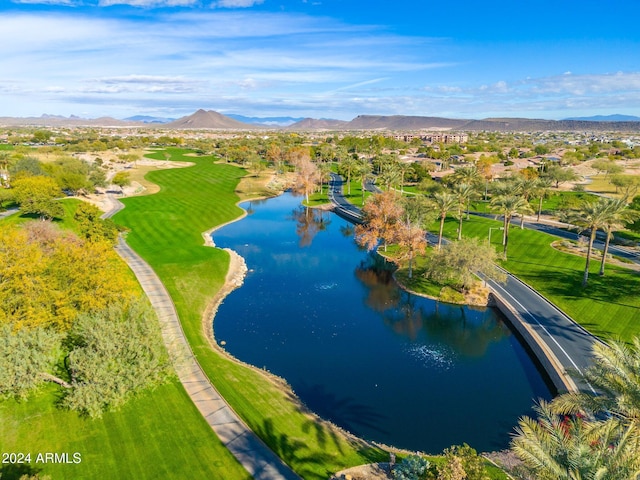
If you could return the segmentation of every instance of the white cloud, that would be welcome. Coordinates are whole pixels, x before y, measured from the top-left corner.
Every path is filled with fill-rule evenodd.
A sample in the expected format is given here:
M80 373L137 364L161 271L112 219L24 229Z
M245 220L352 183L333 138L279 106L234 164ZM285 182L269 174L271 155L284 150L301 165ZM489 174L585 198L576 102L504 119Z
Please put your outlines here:
M11 0L12 3L19 4L35 4L50 5L73 6L80 5L82 0Z
M211 5L216 6L222 8L247 8L264 3L264 0L218 0Z
M128 5L136 7L144 7L148 8L153 7L187 7L197 5L199 5L199 0L99 0L98 5L103 7L117 5Z

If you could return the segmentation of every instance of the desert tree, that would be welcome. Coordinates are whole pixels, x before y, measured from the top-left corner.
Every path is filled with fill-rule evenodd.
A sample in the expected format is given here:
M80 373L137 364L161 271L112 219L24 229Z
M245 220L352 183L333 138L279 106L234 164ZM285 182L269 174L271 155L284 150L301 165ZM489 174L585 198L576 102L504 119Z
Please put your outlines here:
M363 223L357 226L355 231L358 244L364 246L369 250L374 249L381 240L386 251L387 245L395 242L397 236L398 228L402 219L404 211L399 201L399 195L393 191L387 191L382 193L372 195L367 201L362 209L363 217Z

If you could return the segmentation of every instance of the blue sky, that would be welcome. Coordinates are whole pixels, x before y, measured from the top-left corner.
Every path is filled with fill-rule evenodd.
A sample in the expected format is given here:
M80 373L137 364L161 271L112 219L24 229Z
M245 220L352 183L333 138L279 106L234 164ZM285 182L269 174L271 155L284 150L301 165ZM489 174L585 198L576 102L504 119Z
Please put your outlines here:
M640 3L636 0L564 0L528 2L462 0L450 3L419 0L69 0L0 0L0 45L4 45L0 67L0 116L78 115L84 117L112 116L122 118L137 114L180 117L201 108L252 116L284 116L349 119L361 114L442 116L460 118L517 117L558 119L573 116L620 113L640 116Z

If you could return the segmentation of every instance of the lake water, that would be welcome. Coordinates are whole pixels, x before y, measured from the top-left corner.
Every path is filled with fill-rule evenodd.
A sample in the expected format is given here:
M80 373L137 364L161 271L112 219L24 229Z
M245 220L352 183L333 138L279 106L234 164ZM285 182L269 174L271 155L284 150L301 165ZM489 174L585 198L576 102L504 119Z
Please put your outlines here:
M217 342L226 341L226 349L237 358L285 378L302 401L316 413L363 438L407 449L437 453L448 446L465 442L482 452L506 448L518 417L532 413L531 407L536 398L551 399L550 391L529 356L494 309L475 309L444 304L409 294L396 287L384 262L354 245L352 225L332 213L307 210L300 206L301 199L286 194L269 200L243 203L250 215L215 232L213 236L216 246L232 248L245 258L249 271L244 285L225 299L215 318L214 331Z

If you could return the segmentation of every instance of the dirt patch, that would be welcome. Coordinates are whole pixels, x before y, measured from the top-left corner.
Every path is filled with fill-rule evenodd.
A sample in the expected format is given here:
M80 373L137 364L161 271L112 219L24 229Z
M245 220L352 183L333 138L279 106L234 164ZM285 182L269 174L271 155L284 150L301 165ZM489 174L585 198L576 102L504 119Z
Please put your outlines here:
M333 475L329 480L385 480L392 479L389 468L389 463L373 463L375 464L370 464L353 467L339 472Z

